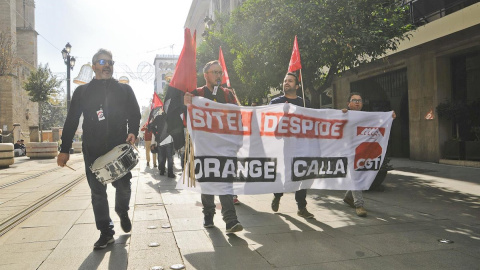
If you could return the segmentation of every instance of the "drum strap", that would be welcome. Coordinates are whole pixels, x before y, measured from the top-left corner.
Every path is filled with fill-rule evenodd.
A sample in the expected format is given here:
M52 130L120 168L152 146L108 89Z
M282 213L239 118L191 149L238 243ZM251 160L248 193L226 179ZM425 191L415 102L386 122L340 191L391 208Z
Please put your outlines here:
M105 92L105 111L108 111L109 113L109 102L108 93L109 93L108 89L110 85L111 81L106 85ZM107 115L106 122L107 126L106 133L107 131L106 137L108 141L109 135L109 120L111 115ZM105 147L107 147L107 143L106 142Z

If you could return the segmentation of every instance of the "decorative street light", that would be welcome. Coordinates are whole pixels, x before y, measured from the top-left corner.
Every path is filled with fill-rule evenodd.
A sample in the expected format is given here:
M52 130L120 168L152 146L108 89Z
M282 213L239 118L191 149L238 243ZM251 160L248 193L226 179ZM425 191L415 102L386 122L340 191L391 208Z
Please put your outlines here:
M62 51L62 55L65 63L67 66L67 113L70 107L71 98L70 91L70 71L73 70L76 61L74 57L69 55L72 47L69 42L67 43Z

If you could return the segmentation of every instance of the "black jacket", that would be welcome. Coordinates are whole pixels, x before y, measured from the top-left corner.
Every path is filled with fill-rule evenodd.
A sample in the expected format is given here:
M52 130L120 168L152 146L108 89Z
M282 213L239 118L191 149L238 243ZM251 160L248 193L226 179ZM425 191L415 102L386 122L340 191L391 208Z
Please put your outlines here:
M302 98L297 96L295 99L292 99L288 98L284 95L275 98L270 101L270 104L274 104L283 103L287 102L298 106L304 106L303 100ZM305 106L306 108L310 108L310 102L307 100L305 100Z
M131 133L138 137L140 119L141 117L139 106L133 91L129 85L118 83L115 79L100 80L94 79L89 83L78 87L73 94L71 104L63 130L61 150L62 153L68 153L72 145L72 141L78 126L80 117L83 112L83 151L90 156L95 158L105 154L116 146L125 142L128 134ZM100 120L101 116L97 115L103 110L104 120Z

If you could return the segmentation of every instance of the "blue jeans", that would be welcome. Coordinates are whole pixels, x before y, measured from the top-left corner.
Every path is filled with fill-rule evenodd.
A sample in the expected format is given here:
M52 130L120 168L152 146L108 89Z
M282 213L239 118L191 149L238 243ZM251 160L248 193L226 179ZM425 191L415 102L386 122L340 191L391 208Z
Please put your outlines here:
M174 174L173 173L173 143L169 143L161 146L158 146L158 167L160 171L161 172L165 172L165 162L167 162L168 168L168 175Z
M306 198L307 193L307 189L302 189L295 192L295 198L299 210L305 208L306 208L307 203ZM281 198L283 195L283 193L274 193L275 198Z
M91 171L89 167L92 165L96 158L90 156L86 153L84 153L84 157L86 176L91 192L91 200L95 218L96 228L101 231L102 234L110 235L114 235L115 231L113 230L114 226L109 214L109 206L107 198L107 186L102 184ZM130 180L133 175L129 172L124 176L111 184L116 188L115 201L115 211L119 214L127 213L129 209L129 203L131 195L131 184Z

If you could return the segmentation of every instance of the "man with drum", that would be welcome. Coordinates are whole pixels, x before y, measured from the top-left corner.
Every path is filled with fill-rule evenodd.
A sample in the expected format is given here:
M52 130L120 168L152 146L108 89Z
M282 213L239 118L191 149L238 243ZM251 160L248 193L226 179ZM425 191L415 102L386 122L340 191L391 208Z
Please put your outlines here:
M99 239L94 245L94 249L103 249L109 244L114 242L114 226L110 216L106 190L107 186L101 182L90 169L96 159L103 156L120 144L134 144L139 131L139 125L141 116L139 106L132 88L127 84L122 84L112 78L114 61L112 61L112 52L101 48L92 58L92 67L96 77L89 83L79 86L73 94L71 104L63 130L61 149L57 159L57 164L62 167L66 165L73 139L79 123L79 118L83 113L83 142L82 149L84 157L86 175L91 191L91 199L97 228L101 234ZM123 231L130 232L132 226L128 214L131 193L130 180L133 176L129 172L111 184L116 188L115 210L119 216Z

